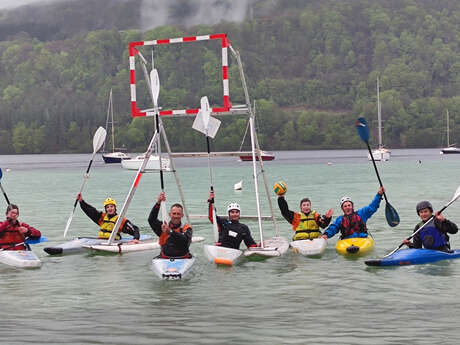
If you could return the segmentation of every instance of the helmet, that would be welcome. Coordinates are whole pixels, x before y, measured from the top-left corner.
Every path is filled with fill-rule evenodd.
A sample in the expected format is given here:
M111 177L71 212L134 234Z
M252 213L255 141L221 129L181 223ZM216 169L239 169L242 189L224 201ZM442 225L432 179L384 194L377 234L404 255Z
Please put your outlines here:
M109 197L104 201L104 207L110 204L114 205L116 207L117 205L115 200Z
M341 198L340 201L340 207L342 207L342 205L346 202L351 202L353 205L353 202L351 198L352 197L346 196L345 196Z
M241 211L240 205L237 203L230 203L227 208L227 212L230 212L232 210L236 210Z
M433 212L433 208L431 203L428 201L420 201L416 206L416 211L418 215L420 211L426 208L430 209L431 212Z

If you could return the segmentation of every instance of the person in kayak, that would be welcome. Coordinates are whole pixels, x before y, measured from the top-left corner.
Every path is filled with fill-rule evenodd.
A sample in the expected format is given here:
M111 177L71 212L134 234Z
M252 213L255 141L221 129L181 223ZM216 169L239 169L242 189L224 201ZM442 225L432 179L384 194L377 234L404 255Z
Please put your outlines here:
M450 246L448 233L455 234L458 232L458 228L456 224L446 219L440 212L435 212L433 220L433 209L432 204L428 201L421 201L416 206L416 211L421 220L414 228L415 233L420 227L429 221L427 225L413 236L413 243L406 239L402 242L410 248L422 248L437 250L446 252L450 252Z
M19 209L17 205L9 204L6 210L6 220L0 223L0 248L3 250L24 250L28 249L25 241L27 238L32 239L40 239L41 235L41 232L33 227L25 223L18 220L19 214Z
M340 204L341 208L344 214L336 219L324 232L322 236L326 240L332 237L340 231L341 235L340 239L343 239L357 237L364 238L368 237L366 222L379 208L382 196L385 191L384 187L380 187L377 194L369 205L355 211L353 202L351 198L347 196L341 197Z
M104 211L100 211L84 201L81 194L77 194L77 199L83 212L93 221L101 227L98 234L98 238L103 239L109 239L113 229L119 216L116 209L117 205L115 200L109 197L104 201ZM120 232L126 233L133 236L133 240L128 243L139 243L140 234L139 232L139 228L131 222L125 218L123 218L118 233L115 238L117 240L121 239Z
M182 224L183 210L183 206L177 203L172 205L169 212L170 223L166 221L162 222L158 219L158 215L162 201L166 201L166 197L164 192L161 192L158 197L157 201L153 207L148 218L148 222L155 234L159 235L159 242L161 249L160 258L167 258L171 257L180 258L190 258L191 256L189 249L193 234L192 227L188 224Z
M241 208L239 204L235 203L230 203L227 208L228 218L221 217L216 215L216 219L219 232L219 237L218 241L215 245L239 250L242 240L248 248L258 246L252 237L248 226L239 222ZM214 193L212 190L209 195L208 204L208 217L211 223L213 223L213 215Z
M292 226L292 228L295 233L292 240L294 241L299 240L312 239L320 237L321 235L320 227L324 229L328 226L332 218L333 210L329 209L326 214L322 216L317 212L311 209L311 202L309 198L303 198L300 202L300 212L294 212L289 210L287 202L283 195L278 195L278 205L282 215Z

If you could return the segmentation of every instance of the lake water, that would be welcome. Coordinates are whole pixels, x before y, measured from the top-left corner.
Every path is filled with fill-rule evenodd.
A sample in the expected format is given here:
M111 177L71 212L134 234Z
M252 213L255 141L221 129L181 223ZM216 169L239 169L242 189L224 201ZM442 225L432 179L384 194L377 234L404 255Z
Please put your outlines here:
M80 255L49 257L42 248L64 242L63 231L91 155L36 155L0 156L0 166L3 171L2 184L11 201L20 205L20 220L39 228L50 242L32 246L43 263L40 269L26 270L0 266L0 344L340 344L458 344L460 339L458 311L460 307L460 261L387 269L369 268L363 263L366 258L381 257L396 247L402 239L410 235L418 219L414 208L417 202L427 198L438 210L451 199L460 183L460 156L441 156L436 149L420 150L393 150L391 161L377 164L390 202L400 215L401 224L391 229L385 221L384 202L367 224L376 242L375 250L366 257L350 260L335 253L337 236L331 239L324 255L319 259L306 258L292 253L262 261L244 261L233 268L217 267L205 260L202 243L192 244L192 251L197 259L190 275L184 281L158 281L150 270L150 261L158 252L143 252L120 255ZM287 199L292 210L297 210L299 200L306 196L312 200L313 208L322 213L333 207L335 216L340 214L339 199L345 195L351 196L357 208L367 205L378 191L378 180L364 150L344 151L304 151L276 152L276 160L264 164L276 215L280 216L271 185L282 178L288 185ZM212 159L217 208L221 215L230 201L241 203L242 214L252 215L256 213L251 164L230 158ZM105 198L110 195L122 205L136 172L123 170L119 165L105 165L98 155L83 193L84 199L101 210ZM190 214L206 214L209 188L209 172L206 158L182 159L175 160ZM159 173L150 173L143 176L127 215L146 234L152 234L146 218L160 190ZM93 236L98 232L96 226L77 208L68 236ZM193 221L194 235L206 237L205 243L212 243L212 228L205 220ZM165 180L168 203L180 201L173 175L167 172ZM460 201L444 211L447 218L460 225ZM281 234L289 239L293 235L289 224L280 218L278 224ZM264 236L273 236L273 223L264 222ZM259 238L256 221L247 221L255 238ZM460 248L459 234L451 237L452 248ZM263 215L269 215L267 200L261 197ZM243 191L233 191L233 184L243 179ZM1 196L1 212L7 205Z

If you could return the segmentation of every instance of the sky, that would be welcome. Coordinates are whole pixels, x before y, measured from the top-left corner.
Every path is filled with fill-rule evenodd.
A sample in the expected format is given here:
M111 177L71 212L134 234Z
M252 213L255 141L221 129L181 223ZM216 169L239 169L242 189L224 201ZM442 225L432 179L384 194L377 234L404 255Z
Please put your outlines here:
M45 1L41 0L0 0L0 9L11 8L17 7L28 4L35 3L39 3L39 2L43 3Z

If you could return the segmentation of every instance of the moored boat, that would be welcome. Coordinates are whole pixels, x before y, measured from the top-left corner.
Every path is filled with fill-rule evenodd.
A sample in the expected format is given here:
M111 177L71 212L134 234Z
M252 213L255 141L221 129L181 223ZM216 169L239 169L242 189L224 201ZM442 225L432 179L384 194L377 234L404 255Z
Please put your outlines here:
M0 263L11 266L22 268L36 268L41 266L41 262L35 253L30 250L2 250L0 253Z
M327 244L327 240L321 237L313 239L300 240L292 241L289 243L295 253L299 253L305 256L316 256L320 255L325 251Z
M426 249L402 249L395 252L391 255L380 259L374 259L366 260L365 264L369 266L380 266L378 267L392 266L413 265L431 263L438 262L444 260L448 260L460 258L460 250L458 249L451 252L446 252L434 250Z
M266 151L261 151L261 155L262 161L270 161L275 159L275 157L274 153ZM245 155L240 155L239 157L241 161L252 161L252 155L247 154ZM258 155L256 155L256 160L258 161L259 159Z
M126 160L121 161L122 167L129 170L138 170L142 164L144 160L145 156L142 155ZM151 155L145 167L145 171L160 171L160 161L158 155ZM170 166L170 159L163 157L161 159L162 171L171 171Z
M162 258L159 256L152 259L152 269L157 277L163 280L179 280L185 278L190 271L194 262L195 262L195 257L185 258Z
M336 250L339 254L346 255L352 255L354 256L363 255L373 250L374 246L374 241L371 236L364 238L355 237L357 238L349 238L337 241L336 246Z
M124 160L128 160L132 158L130 157L124 153L122 152L117 151L110 153L106 153L102 154L102 157L104 161L106 164L113 163L120 163Z
M458 148L454 145L456 144L450 144L450 140L449 117L449 112L447 109L446 113L447 121L447 130L446 128L447 136L447 147L445 147L440 150L440 154L460 154L460 148Z

